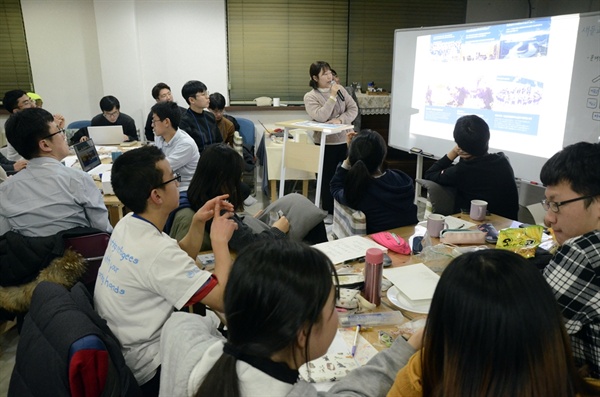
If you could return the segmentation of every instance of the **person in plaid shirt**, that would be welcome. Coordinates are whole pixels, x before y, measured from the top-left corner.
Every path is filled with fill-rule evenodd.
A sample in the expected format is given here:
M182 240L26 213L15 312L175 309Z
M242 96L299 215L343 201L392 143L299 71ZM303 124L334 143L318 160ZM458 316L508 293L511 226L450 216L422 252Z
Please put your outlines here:
M544 220L547 227L551 227L557 240L561 247L544 270L543 274L553 291L565 318L566 327L571 339L574 357L578 365L587 367L589 377L600 378L600 143L580 142L566 147L547 161L543 167L540 175L542 183L546 186L545 194L546 198L542 203L546 211Z

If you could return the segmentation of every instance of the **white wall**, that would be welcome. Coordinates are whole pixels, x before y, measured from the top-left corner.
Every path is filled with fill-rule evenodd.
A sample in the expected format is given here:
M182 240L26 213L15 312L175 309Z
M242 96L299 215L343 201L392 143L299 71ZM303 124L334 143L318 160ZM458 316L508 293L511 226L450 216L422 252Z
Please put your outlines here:
M138 128L142 131L148 111L154 102L150 89L160 80L170 85L177 102L187 107L180 94L182 85L189 80L199 80L205 83L211 92L221 91L227 98L227 61L225 0L189 0L167 1L127 0L65 0L59 1L21 0L36 93L43 97L45 108L54 113L62 113L68 121L89 119L100 112L99 101L102 96L113 95L119 99L122 111L135 119Z

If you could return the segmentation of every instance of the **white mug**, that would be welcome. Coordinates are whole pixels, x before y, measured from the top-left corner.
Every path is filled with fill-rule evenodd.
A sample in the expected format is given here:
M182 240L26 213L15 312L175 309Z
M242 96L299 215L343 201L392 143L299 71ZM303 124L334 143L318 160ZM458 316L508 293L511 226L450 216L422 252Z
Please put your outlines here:
M441 231L447 227L444 216L440 214L430 214L427 219L427 233L432 237L438 238Z
M483 200L471 200L470 214L470 218L477 221L481 221L485 219L487 210L487 202Z
M279 107L280 105L280 98L273 98L273 106L275 107Z

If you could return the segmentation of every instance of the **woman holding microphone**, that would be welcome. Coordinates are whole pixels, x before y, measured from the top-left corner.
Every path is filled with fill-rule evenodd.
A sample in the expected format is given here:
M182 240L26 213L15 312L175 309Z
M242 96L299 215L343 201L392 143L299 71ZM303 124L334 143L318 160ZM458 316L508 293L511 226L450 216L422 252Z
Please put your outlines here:
M312 90L306 93L304 97L305 108L308 114L314 121L333 124L351 124L358 114L358 106L349 93L340 85L335 82L330 65L323 61L317 61L310 65L309 73ZM321 198L322 206L329 214L333 214L333 199L329 186L338 164L346 158L347 151L346 140L346 133L353 130L349 130L326 136L326 145L322 173ZM313 138L318 145L321 138L321 132L315 132Z

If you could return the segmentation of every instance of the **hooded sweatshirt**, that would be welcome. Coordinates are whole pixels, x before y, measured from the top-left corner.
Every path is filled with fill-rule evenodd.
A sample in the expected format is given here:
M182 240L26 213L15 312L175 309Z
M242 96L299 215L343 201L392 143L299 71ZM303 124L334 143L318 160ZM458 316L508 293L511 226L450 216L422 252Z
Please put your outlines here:
M370 234L399 227L418 223L417 214L417 207L414 203L415 190L412 178L400 170L387 170L379 177L373 179L369 185L357 208L352 208L361 211L366 215L367 225L367 233ZM339 164L336 173L331 181L330 187L332 195L339 203L349 206L344 196L344 181L348 171Z

